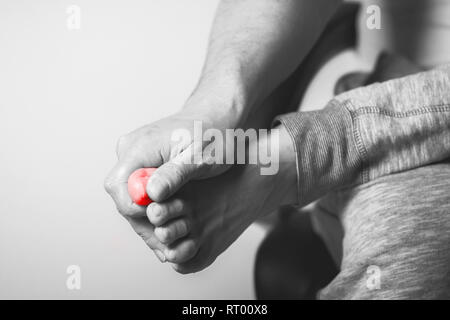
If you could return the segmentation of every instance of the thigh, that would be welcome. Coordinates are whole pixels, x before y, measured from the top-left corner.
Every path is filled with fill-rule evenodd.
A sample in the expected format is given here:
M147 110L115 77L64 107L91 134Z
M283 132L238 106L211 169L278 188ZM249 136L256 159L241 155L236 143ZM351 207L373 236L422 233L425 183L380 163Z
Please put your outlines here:
M450 298L450 163L440 163L384 177L341 193L341 220L344 231L343 254L340 273L328 286L321 291L320 297L326 299L407 299Z

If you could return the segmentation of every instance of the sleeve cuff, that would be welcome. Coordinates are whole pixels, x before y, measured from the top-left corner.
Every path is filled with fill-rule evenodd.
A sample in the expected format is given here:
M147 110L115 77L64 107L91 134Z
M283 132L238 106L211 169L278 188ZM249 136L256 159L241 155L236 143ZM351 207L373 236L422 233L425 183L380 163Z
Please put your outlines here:
M340 102L332 99L325 109L317 111L289 113L275 118L274 125L281 124L285 126L293 141L296 155L298 198L299 205L304 206L333 190L362 182L362 166L363 162L359 152L357 140L355 134L352 116L345 104L350 102Z

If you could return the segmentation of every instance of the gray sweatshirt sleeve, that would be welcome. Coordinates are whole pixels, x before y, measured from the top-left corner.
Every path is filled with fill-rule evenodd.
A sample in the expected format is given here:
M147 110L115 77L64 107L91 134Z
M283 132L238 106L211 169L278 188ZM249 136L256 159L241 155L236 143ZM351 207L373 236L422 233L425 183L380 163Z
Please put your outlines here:
M296 152L299 205L303 206L334 190L368 182L378 177L411 169L450 158L450 65L410 76L372 85L346 92L336 97L323 110L308 112L299 112L282 115L275 119L275 124L280 123L284 125L292 138Z

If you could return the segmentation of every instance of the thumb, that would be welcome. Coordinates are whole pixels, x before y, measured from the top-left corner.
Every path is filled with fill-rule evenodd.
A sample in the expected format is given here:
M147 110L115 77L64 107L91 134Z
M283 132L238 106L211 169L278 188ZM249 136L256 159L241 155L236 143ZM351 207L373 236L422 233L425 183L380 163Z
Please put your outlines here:
M186 182L199 176L199 166L192 164L190 160L191 158L191 154L190 150L186 150L169 161L161 165L151 176L148 181L146 189L147 193L152 200L156 202L162 202L171 196L181 188Z

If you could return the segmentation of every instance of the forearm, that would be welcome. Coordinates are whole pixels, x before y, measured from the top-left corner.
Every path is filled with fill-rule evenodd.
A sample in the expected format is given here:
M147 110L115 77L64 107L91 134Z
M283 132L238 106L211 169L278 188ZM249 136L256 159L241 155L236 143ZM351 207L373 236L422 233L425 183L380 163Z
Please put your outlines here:
M291 136L296 152L298 179L299 204L304 205L332 191L351 185L364 183L381 176L414 168L446 159L450 157L450 66L350 91L333 99L326 108L321 111L297 113L282 116L278 119L284 124Z
M281 1L273 0L224 0L220 2L210 36L206 61L198 84L187 104L187 108L194 112L211 113L211 104L202 102L211 99L218 101L218 107L214 111L217 116L235 117L230 122L242 124L253 107L260 104L298 65L306 55L317 39L339 3L339 0L285 0Z

